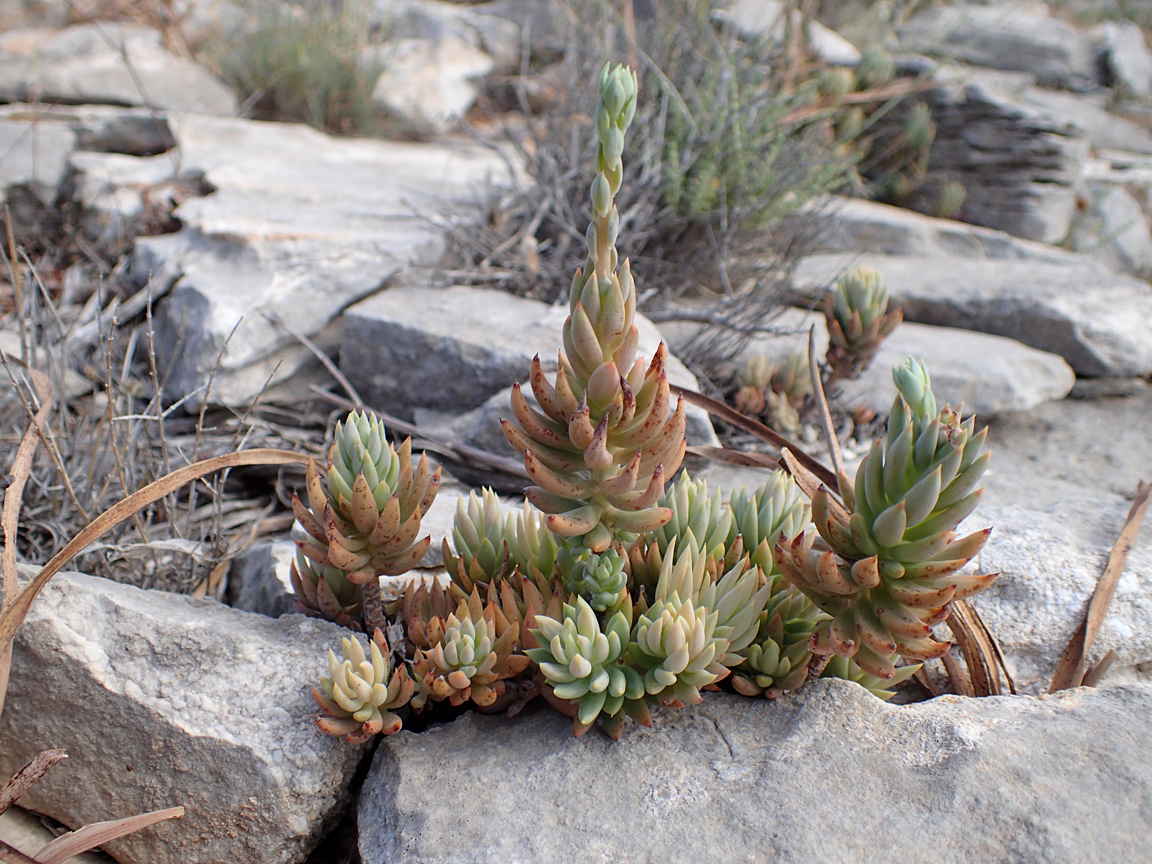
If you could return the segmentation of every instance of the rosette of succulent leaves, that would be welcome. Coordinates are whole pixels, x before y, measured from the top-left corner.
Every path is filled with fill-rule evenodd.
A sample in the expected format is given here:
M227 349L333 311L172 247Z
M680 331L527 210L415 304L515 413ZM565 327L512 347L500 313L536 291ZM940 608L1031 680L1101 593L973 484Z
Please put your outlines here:
M636 76L626 69L604 67L594 119L599 135L587 264L575 274L556 372L550 381L536 357L527 373L537 409L516 386L504 431L534 482L521 509L507 509L490 489L460 499L453 530L443 549L448 580L410 579L388 608L373 612L380 599L379 578L412 568L429 544L415 539L439 481L423 457L414 468L408 442L395 451L376 418L355 414L339 425L326 470L308 466L308 506L294 498L296 516L307 533L292 574L301 610L376 634L367 653L351 634L316 693L321 730L355 741L399 730L405 717L443 704L512 714L538 695L572 718L577 736L598 722L616 738L627 716L650 725L652 706L679 707L699 702L706 691L726 688L747 696L776 698L818 673L853 679L883 698L919 667L902 662L940 656L949 643L936 641L931 628L948 616L950 601L985 588L995 576L959 572L981 547L987 531L958 539L953 530L976 505L987 460L983 434L949 408L937 411L925 369L911 360L895 372L897 395L884 437L867 456L852 486L846 476L836 493L821 487L809 505L796 482L782 470L754 491L737 490L726 504L685 473L666 490L685 453L683 402L672 406L663 345L650 360L637 355L636 287L614 247L620 220L613 200L623 180L623 140L636 105Z

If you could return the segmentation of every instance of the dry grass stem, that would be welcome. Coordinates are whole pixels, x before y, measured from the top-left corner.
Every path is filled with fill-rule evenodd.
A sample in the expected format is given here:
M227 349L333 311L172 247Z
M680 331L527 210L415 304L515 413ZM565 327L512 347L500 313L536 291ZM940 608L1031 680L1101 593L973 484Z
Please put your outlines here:
M1093 593L1080 625L1074 633L1062 654L1048 691L1055 692L1084 684L1086 658L1103 623L1148 508L1152 484L1143 481L1138 487L1136 496L1117 539L1110 553L1106 567Z

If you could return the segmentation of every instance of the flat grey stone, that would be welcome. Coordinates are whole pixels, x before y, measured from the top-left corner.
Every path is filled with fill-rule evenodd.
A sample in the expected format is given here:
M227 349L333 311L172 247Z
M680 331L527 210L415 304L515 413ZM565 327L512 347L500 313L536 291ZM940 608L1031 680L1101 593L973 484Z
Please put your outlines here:
M76 146L76 136L70 129L56 125L7 120L0 120L0 194L0 208L6 199L8 190L15 186L26 186L43 205L53 204L67 172L69 157Z
M1005 232L953 220L932 217L911 210L858 198L832 197L800 218L817 221L812 231L817 238L815 252L865 252L892 255L943 256L1050 261L1058 263L1071 260L1066 251L1048 244L1024 239Z
M1109 112L1106 107L1106 99L1102 96L1093 97L1029 86L1019 88L1016 92L1021 102L1035 107L1051 116L1054 120L1065 122L1083 132L1095 149L1117 149L1148 154L1152 154L1152 135L1144 127Z
M1104 21L1100 29L1103 54L1114 85L1119 87L1129 95L1138 99L1152 99L1152 54L1149 50L1140 27L1128 20Z
M993 448L993 469L986 499L960 530L994 526L993 534L977 559L982 572L1000 572L993 586L970 600L999 642L1020 692L1045 692L1067 642L1078 627L1132 502L1120 496L1075 484L1064 483L1018 470ZM1088 657L1089 669L1111 648L1118 656L1106 678L1107 682L1147 680L1152 669L1152 540L1146 523L1136 542L1101 629ZM1127 475L1133 489L1137 476Z
M65 126L75 132L78 150L141 156L150 156L165 152L175 146L166 114L142 108L131 108L94 105L77 106L42 104L30 105L18 103L0 106L0 120L19 122L34 122L43 126L48 124Z
M969 329L1009 337L1038 349L1062 356L1078 375L1089 377L1142 377L1152 372L1152 293L1145 282L1112 271L1085 256L1076 265L1020 260L997 260L871 255L819 255L803 259L793 275L793 286L806 297L822 294L842 272L860 263L879 270L889 287L892 304L901 306L906 320Z
M173 284L170 296L156 310L156 351L171 397L179 398L201 389L220 356L211 398L226 404L247 405L272 374L273 383L289 380L312 355L266 316L276 316L295 331L315 338L348 306L381 289L393 275L409 266L436 266L447 248L443 234L421 215L472 206L489 182L505 182L508 169L499 155L471 143L415 144L373 140L335 139L304 126L185 115L172 123L183 172L199 172L213 193L185 201L175 213L184 226L178 234L141 238L135 246L134 271L141 284L151 278L159 290Z
M1086 189L1083 209L1074 222L1068 241L1071 248L1100 260L1116 271L1146 279L1152 272L1152 234L1139 201L1123 187L1110 183L1088 183Z
M727 22L745 39L769 39L780 41L785 37L787 22L785 15L786 4L780 0L730 0L716 11L716 16ZM861 60L860 51L849 41L813 18L806 21L805 32L812 52L820 61L833 65L856 66Z
M414 131L426 135L442 135L454 128L474 104L479 94L478 80L493 71L496 65L490 56L459 37L447 35L436 40L407 38L394 41L371 51L383 70L372 93L373 102L400 120Z
M984 5L939 6L917 14L898 30L902 50L933 55L993 69L1025 72L1035 75L1041 84L1053 87L1084 88L1092 85L1096 76L1094 51L1090 36L1064 21L1053 17L1034 5L1006 2Z
M1023 410L1067 395L1075 382L1074 372L1061 357L1032 348L1012 339L966 330L904 322L884 341L873 360L857 380L838 382L828 398L843 408L862 406L886 415L896 394L890 371L911 355L925 362L932 377L933 389L941 403L966 404L966 413L985 418L1004 411ZM796 354L807 356L808 330L815 327L815 352L823 360L828 348L827 323L822 311L787 308L773 322L782 335L760 334L753 337L731 364L738 370L753 356L763 356L776 365ZM661 325L673 344L690 337L698 325L680 323L676 326Z
M387 290L346 310L339 367L368 404L386 407L390 413L409 414L418 408L455 415L467 409L481 408L475 416L452 426L452 434L464 436L460 441L498 453L510 452L498 425L498 415L508 417L508 393L499 393L517 380L526 385L532 358L538 354L545 369L554 371L568 305L550 305L497 290L467 287L432 288L421 286L406 286ZM638 313L639 354L650 359L663 338L657 327ZM697 390L697 381L680 362L670 355L667 368L671 383ZM687 406L693 417L694 437L714 443L717 439L705 412Z
M527 23L527 15L502 17L497 10L489 10L490 4L469 6L435 0L374 0L370 15L370 24L388 34L390 41L411 39L446 44L445 40L458 40L481 52L492 60L498 74L509 74L517 71L520 65L522 29Z
M145 157L120 154L121 153L83 152L73 153L69 161L72 171L70 182L72 200L80 206L80 222L86 236L100 247L120 250L138 235L145 233L149 209L162 212L165 202L168 210L175 210L172 191L178 179L179 161L170 153Z
M274 620L229 609L216 602L139 589L80 574L57 574L37 599L16 638L7 700L0 724L0 776L8 776L44 747L63 747L70 756L25 794L20 803L74 827L176 805L184 806L186 815L106 845L121 864L157 864L217 861L295 864L305 858L348 800L348 786L364 751L317 732L311 691L326 668L325 656L346 631L329 623L295 616Z
M857 380L839 382L839 398L850 406L864 405L879 414L887 414L896 395L891 370L910 356L925 362L931 375L934 393L941 404L964 405L965 416L973 413L984 419L1005 411L1026 410L1048 401L1065 397L1075 382L1075 373L1061 357L1029 347L1012 339L972 331L904 322L882 343L871 364Z
M1093 860L1136 862L1152 857L1152 772L1144 755L1152 745L1152 686L1142 684L1072 691L1050 697L941 698L914 706L889 706L849 681L821 680L775 701L707 693L703 705L659 713L651 730L629 724L618 744L594 731L574 740L570 721L549 710L509 719L471 714L418 735L402 732L382 742L358 804L359 848L364 864L451 864L571 861L575 849L587 860L680 864L770 861L788 864L834 861L886 864L898 860L928 860L948 864L988 861L1037 861L1070 864ZM480 794L485 804L469 806Z
M203 67L165 51L160 32L138 25L104 21L97 24L80 24L61 30L40 29L14 30L0 37L0 99L7 101L27 101L34 96L42 101L120 105L215 114L234 114L237 106L235 95Z

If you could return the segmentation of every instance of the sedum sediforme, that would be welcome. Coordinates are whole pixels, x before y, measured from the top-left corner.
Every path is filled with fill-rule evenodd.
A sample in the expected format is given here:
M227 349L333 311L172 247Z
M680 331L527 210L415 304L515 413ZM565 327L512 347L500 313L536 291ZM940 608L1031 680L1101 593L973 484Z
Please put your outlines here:
M986 429L976 433L973 419L961 422L959 413L947 407L938 411L926 368L911 358L894 371L898 393L889 417L885 437L877 441L858 469L855 484L841 489L849 514L822 488L812 497L812 517L818 533L831 549L821 552L802 538L776 544L776 560L785 576L832 617L817 627L811 643L814 652L854 658L862 671L888 681L896 674L892 655L920 661L941 656L951 645L934 639L931 628L949 616L951 600L970 596L989 586L998 574L968 574L959 572L981 549L991 531L983 529L960 539L954 530L975 508L982 495L982 478L990 457L985 448Z
M825 297L824 310L827 322L830 342L827 359L835 378L854 379L868 366L882 342L902 320L901 310L888 311L889 294L881 276L875 269L860 265L839 279L834 290Z
M624 136L635 112L637 79L631 70L605 65L599 79L595 121L599 141L596 152L597 172L591 190L594 218L587 231L588 260L574 275L555 382L547 381L538 357L532 362L529 381L541 411L529 407L517 384L512 393L512 409L519 428L503 420L504 435L523 456L526 470L536 484L525 491L526 497L545 514L545 526L557 535L577 540L597 554L606 551L613 542L633 539L635 535L661 527L672 515L657 503L666 479L677 470L684 454L684 406L681 400L673 411L666 372L667 350L662 344L649 364L637 355L636 290L627 260L619 265L616 244L620 218L614 200L622 181Z
M440 469L431 472L426 454L413 467L410 438L397 451L386 439L383 423L372 414L352 412L337 428L324 473L309 459L306 475L307 507L295 493L292 500L294 516L310 537L297 543L298 554L291 572L298 608L305 612L349 624L362 609L365 598L362 586L376 586L379 575L400 575L413 567L423 556L431 542L429 536L417 541L421 522L439 489Z
M414 686L404 667L392 668L389 648L381 632L378 628L370 641L368 656L356 636L343 639L343 660L338 660L333 652L329 651L329 676L321 679L321 690L314 689L313 696L324 714L316 720L319 728L327 734L345 737L349 743L362 743L377 734L392 734L400 730L403 722L393 711L407 703L413 694Z

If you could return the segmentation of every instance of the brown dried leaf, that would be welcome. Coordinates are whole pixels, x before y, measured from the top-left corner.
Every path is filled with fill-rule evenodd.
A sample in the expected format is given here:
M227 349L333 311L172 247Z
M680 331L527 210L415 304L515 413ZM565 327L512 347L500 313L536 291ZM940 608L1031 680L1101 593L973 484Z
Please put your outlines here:
M23 491L31 470L33 457L41 438L40 431L47 420L54 402L54 392L48 377L15 359L5 356L5 362L21 365L30 375L40 406L22 439L11 468L11 481L6 490L0 523L2 527L4 546L0 559L0 570L2 574L3 591L0 595L0 608L5 614L17 601L19 588L17 577L16 542ZM11 664L11 645L0 641L0 714L2 714Z
M972 691L971 695L979 697L1002 694L998 670L1003 670L1011 692L1015 693L1014 683L1004 667L1002 655L991 634L974 608L964 600L953 601L953 612L946 621L961 651L968 669Z
M775 469L785 467L780 459L766 454L753 451L744 451L718 447L691 446L686 448L686 454L732 465Z
M35 859L39 864L60 864L75 856L101 845L165 820L180 818L184 815L184 808L180 806L111 821L93 823L59 837L47 844L36 854Z
M67 757L67 753L60 749L49 749L41 752L15 774L0 790L0 814L2 814L53 767Z
M733 409L722 402L700 393L682 388L676 385L669 385L672 393L683 398L689 403L705 409L712 415L757 437L782 451L786 448L792 451L794 458L810 472L831 489L837 488L837 479L835 474L788 439L761 423Z
M1099 631L1115 593L1118 582L1125 568L1141 524L1148 508L1152 484L1143 482L1138 486L1137 493L1120 533L1111 551L1105 570L1094 591L1082 621L1070 640L1061 657L1049 688L1050 693L1083 684L1086 657Z
M172 472L148 485L122 500L96 518L49 561L0 616L0 646L8 646L26 616L34 599L52 577L77 554L95 540L139 511L181 488L188 483L220 470L237 466L262 465L306 464L308 458L290 451L268 448L261 448L226 454L194 463Z

